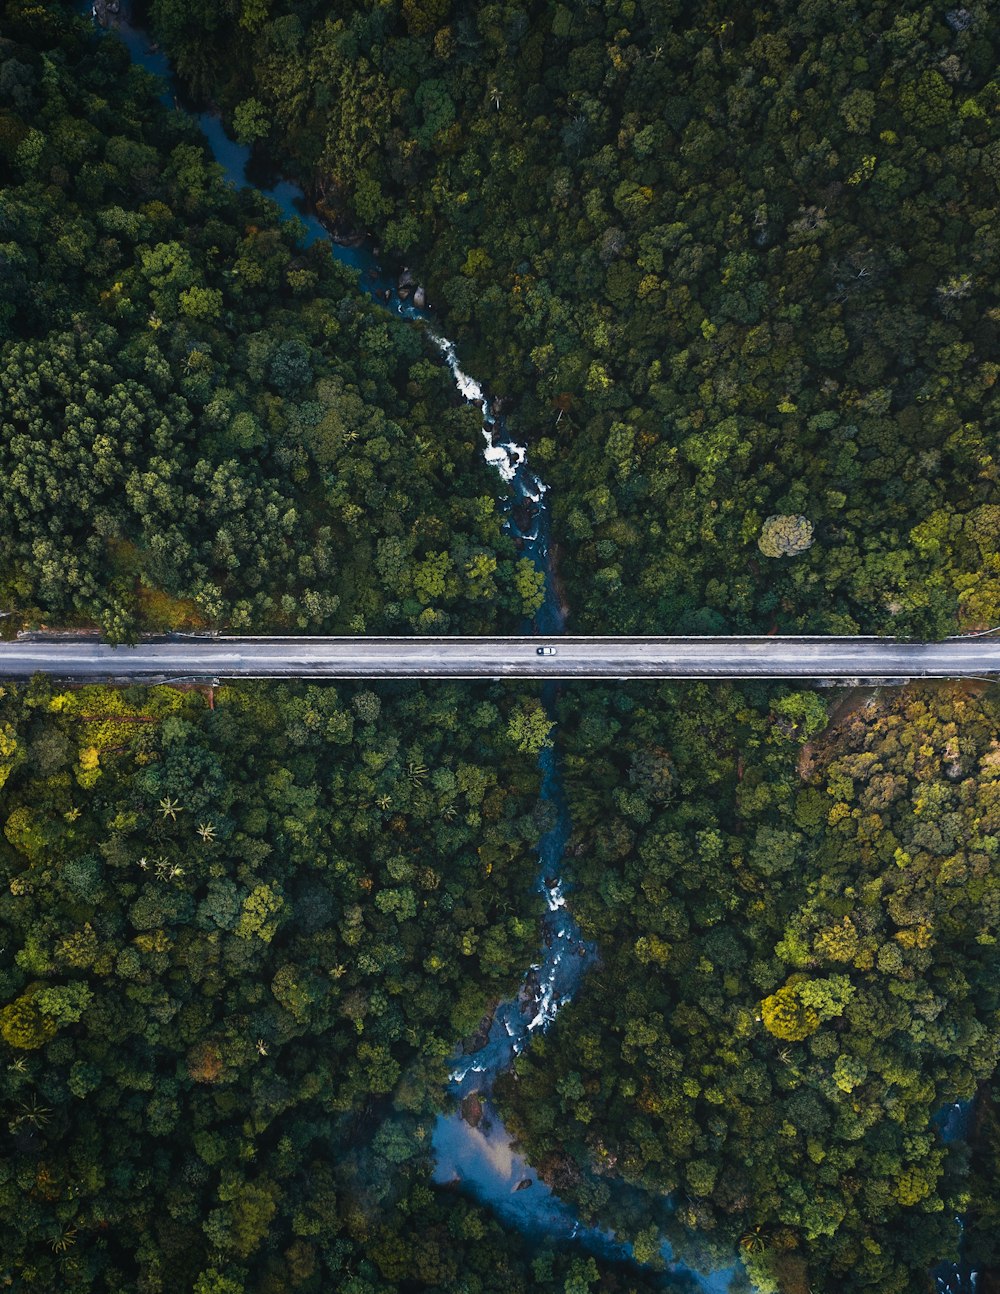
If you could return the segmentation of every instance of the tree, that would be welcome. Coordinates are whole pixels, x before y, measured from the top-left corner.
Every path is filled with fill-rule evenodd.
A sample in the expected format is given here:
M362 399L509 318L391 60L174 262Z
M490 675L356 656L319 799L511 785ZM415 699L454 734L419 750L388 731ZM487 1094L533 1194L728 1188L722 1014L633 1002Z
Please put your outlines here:
M765 556L773 558L796 555L809 549L813 543L813 526L804 516L780 515L776 514L769 517L764 521L758 541L758 547Z
M58 1027L58 1021L54 1016L44 1013L38 1000L38 995L43 986L36 983L0 1010L0 1035L9 1046L21 1050L37 1050L55 1037Z
M539 702L534 702L513 708L508 718L507 733L519 752L531 755L537 755L544 749L553 745L550 735L554 725Z
M247 145L266 137L271 127L270 117L266 108L257 98L250 97L237 105L233 113L233 126L235 137L240 144Z

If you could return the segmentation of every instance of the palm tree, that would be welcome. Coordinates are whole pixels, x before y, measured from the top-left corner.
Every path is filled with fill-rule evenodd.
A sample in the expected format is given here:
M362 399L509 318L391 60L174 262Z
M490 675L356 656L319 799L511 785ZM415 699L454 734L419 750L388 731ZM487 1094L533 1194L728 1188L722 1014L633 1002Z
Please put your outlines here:
M172 820L176 820L177 812L183 812L184 810L177 800L172 800L169 796L165 796L159 802L161 813L164 818L170 817Z
M766 1247L766 1241L762 1232L762 1228L759 1226L743 1235L739 1241L740 1247L749 1252L754 1253L762 1253Z
M494 86L490 89L489 96L491 101L499 112L501 107L502 97L501 93L498 88Z
M52 1109L41 1104L36 1095L32 1094L26 1101L20 1102L20 1113L11 1121L10 1128L12 1132L22 1124L28 1124L38 1129L43 1128L50 1120Z
M216 832L216 828L214 824L210 822L198 824L197 833L205 844L210 843L215 840Z
M76 1242L77 1227L69 1225L50 1242L53 1253L66 1253Z

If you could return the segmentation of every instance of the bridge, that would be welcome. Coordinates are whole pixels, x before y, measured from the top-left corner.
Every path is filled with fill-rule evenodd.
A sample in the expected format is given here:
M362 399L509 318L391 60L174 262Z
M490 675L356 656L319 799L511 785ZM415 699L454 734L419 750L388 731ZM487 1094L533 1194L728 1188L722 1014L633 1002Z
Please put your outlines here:
M877 637L610 637L606 636L512 637L284 637L186 636L144 640L135 646L112 646L94 637L34 634L0 645L0 677L14 679L43 674L71 682L154 682L286 678L335 679L776 679L838 682L1000 676L1000 641L984 636L955 638L936 643L909 642Z

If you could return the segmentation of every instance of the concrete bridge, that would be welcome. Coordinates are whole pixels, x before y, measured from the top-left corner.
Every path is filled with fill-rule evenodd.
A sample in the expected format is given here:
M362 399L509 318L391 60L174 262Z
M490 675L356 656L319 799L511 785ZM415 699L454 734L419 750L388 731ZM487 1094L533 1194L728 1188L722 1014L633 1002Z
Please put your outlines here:
M879 637L629 637L584 636L536 637L262 637L184 636L145 640L136 646L111 646L94 637L34 634L0 646L0 677L23 678L39 673L74 681L145 681L289 678L558 679L709 679L894 680L1000 675L1000 641L986 636L956 638L936 643L905 642Z

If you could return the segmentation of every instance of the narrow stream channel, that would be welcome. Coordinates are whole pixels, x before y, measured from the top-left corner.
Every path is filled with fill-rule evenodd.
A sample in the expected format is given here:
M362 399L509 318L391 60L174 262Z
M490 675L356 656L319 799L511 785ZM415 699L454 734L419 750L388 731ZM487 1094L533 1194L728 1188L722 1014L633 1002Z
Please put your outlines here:
M627 1251L604 1232L581 1227L573 1210L557 1198L512 1146L511 1139L489 1097L495 1077L509 1067L536 1031L546 1030L561 1006L570 1000L597 951L584 940L566 905L560 875L561 859L572 827L555 750L549 747L540 755L540 798L555 808L555 824L539 841L538 891L544 903L540 955L526 973L517 996L495 1008L485 1042L476 1051L456 1057L448 1086L457 1103L474 1092L482 1095L482 1117L474 1129L458 1108L437 1118L432 1140L436 1158L434 1181L458 1183L507 1222L534 1236L555 1240L576 1237L613 1257L627 1258ZM338 262L359 273L359 287L385 308L422 325L449 368L462 397L483 409L484 458L505 484L506 527L544 578L544 600L527 631L551 635L563 632L564 618L555 588L549 550L549 515L545 500L547 488L528 465L526 449L510 440L479 383L461 369L454 344L435 330L431 312L399 297L396 281L385 275L369 246L336 242L308 207L302 189L286 180L262 190L288 218L302 222L306 246L323 239ZM148 34L119 14L113 27L134 60L166 83L160 100L168 107L177 108L179 93L166 55L151 45ZM252 150L228 138L218 115L195 114L213 155L230 184L252 186L246 175ZM545 701L551 711L555 684L546 684ZM88 2L84 11L97 15Z
M558 1198L516 1150L489 1095L496 1076L509 1068L537 1031L545 1031L563 1005L570 1001L598 950L584 939L567 906L560 871L571 824L558 758L553 748L542 751L540 799L554 806L555 824L539 841L538 891L545 904L538 961L528 969L516 997L497 1006L484 1041L474 1050L455 1058L448 1089L458 1103L474 1097L478 1117L468 1120L459 1108L436 1119L432 1142L436 1158L434 1181L458 1184L507 1223L537 1239L574 1240L606 1257L627 1260L631 1253L606 1230L582 1225L571 1207ZM265 189L246 178L252 150L229 139L217 114L194 114L227 181L238 187L255 187L273 201L287 218L302 222L305 246L324 240L335 260L359 273L359 287L385 308L422 325L449 368L460 394L483 410L484 457L506 484L507 529L544 577L544 602L526 631L556 636L564 630L564 616L554 582L550 548L550 515L545 499L547 488L528 465L526 449L509 439L502 419L496 416L481 385L461 369L454 344L435 330L431 312L399 297L396 280L386 276L369 245L338 243L310 210L301 188L285 180ZM154 47L146 31L131 24L123 13L114 18L114 29L136 62L165 82L161 102L179 110L179 92L166 55ZM661 1248L671 1286L702 1294L724 1294L741 1271L740 1265L703 1274L674 1259L666 1241ZM931 1276L941 1294L975 1294L976 1274L961 1264L937 1266ZM970 1103L961 1103L941 1118L944 1140L963 1136ZM542 693L551 715L557 685L548 682ZM97 18L97 11L88 0L80 10Z

